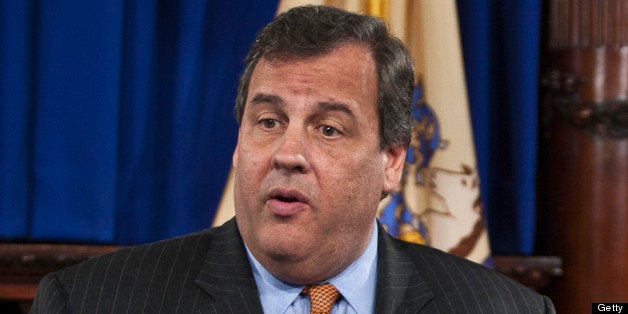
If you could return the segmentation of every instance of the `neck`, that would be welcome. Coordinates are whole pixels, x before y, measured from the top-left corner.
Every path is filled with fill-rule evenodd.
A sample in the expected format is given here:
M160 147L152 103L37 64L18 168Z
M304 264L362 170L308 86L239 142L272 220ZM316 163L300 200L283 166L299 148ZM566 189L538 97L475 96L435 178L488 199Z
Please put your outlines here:
M298 285L304 285L322 282L334 277L348 267L362 255L367 247L371 237L372 230L361 239L352 239L350 243L345 243L336 247L347 247L352 249L340 250L332 250L325 252L314 252L303 258L295 258L289 255L281 255L277 254L273 255L258 254L251 248L251 252L263 267L275 277L287 283Z

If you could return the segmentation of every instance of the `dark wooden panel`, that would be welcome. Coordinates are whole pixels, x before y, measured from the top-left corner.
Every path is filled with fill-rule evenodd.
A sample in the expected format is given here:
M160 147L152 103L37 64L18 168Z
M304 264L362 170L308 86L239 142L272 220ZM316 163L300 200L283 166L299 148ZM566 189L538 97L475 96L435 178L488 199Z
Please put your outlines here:
M559 313L584 313L589 311L592 302L626 302L628 298L628 194L628 0L552 0L547 3L545 36L543 54L542 134L539 150L539 196L538 253L562 256L564 274L553 283L550 293Z

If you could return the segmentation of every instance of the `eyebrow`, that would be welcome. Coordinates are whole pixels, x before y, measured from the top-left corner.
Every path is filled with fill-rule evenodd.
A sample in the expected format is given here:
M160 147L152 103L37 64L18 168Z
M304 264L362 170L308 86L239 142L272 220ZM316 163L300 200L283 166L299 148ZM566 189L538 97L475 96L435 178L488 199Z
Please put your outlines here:
M346 113L352 120L355 120L355 116L352 110L346 104L338 102L327 102L323 101L325 102L319 102L317 107L317 111L320 112L338 111Z
M321 114L325 112L337 111L347 114L353 121L357 120L354 113L349 106L344 103L340 102L328 101L319 101L315 110L316 114ZM252 99L250 103L251 105L255 105L263 103L280 106L284 105L283 99L279 96L271 94L261 93L257 93Z
M262 93L259 93L255 95L251 101L252 106L253 105L263 103L268 103L272 104L279 105L283 104L283 100L279 96L275 95Z

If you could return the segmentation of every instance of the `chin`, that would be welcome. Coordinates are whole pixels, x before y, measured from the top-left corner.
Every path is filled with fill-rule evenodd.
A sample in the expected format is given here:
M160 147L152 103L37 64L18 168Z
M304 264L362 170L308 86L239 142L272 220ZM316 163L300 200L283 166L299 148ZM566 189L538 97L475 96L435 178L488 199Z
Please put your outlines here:
M295 239L279 239L275 237L274 238L266 239L261 243L260 247L264 253L274 260L286 262L287 261L297 261L301 259L309 252L301 242Z

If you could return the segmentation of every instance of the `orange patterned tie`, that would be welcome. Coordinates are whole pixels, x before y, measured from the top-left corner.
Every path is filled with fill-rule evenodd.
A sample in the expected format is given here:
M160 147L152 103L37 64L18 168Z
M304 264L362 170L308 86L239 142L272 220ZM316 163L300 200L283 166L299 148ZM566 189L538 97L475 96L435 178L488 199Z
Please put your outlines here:
M309 296L311 304L310 314L329 314L335 301L339 298L339 293L335 286L329 283L321 284L308 285L303 289L302 293Z

